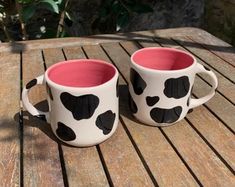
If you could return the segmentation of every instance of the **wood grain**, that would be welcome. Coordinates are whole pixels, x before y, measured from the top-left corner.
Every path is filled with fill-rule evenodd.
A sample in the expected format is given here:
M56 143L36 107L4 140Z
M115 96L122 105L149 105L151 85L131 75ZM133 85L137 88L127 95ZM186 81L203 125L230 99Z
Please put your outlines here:
M69 186L78 186L76 185L83 186L107 186L108 182L103 169L101 161L100 161L98 153L95 147L85 148L76 148L64 145L62 145L64 160L68 183ZM48 49L44 50L44 55L47 66L49 66L57 62L65 60L61 48L54 48L52 49ZM71 50L71 48L64 48L65 55L68 60L75 57L78 58L85 58L85 56L81 50L81 48L75 48Z
M151 186L153 185L145 169L144 168L142 163L123 128L121 123L119 123L119 127L113 136L107 141L100 145L100 148L102 153L109 172L114 186ZM100 46L83 46L84 49L89 58L95 58L103 60L110 62L109 58L106 55ZM120 78L119 87L125 83L121 76Z
M183 120L182 121L170 127L164 128L164 131L169 138L187 163L188 164L204 186L235 186L235 180L234 176L226 167L215 154L195 132L186 122L187 121Z
M85 59L86 57L84 53L83 52L82 48L79 46L75 47L67 47L63 48L64 54L65 52L66 57L68 60L77 59Z
M6 53L0 53L0 89L1 87L0 95L1 99L0 112L0 165L0 186L20 186L20 173L19 175L20 167L20 151L19 128L19 120L20 102L19 104L20 96L20 54Z
M84 46L83 47L85 51L86 51L89 58L98 59L103 60L107 62L112 63L108 57L99 45L86 45ZM119 77L119 85L121 85L125 84L125 82L122 76L120 74Z
M43 186L62 186L64 185L57 143L49 124L48 124L41 120L37 119L33 117L28 113L24 111L24 118L23 122L24 126L24 156L23 154L24 162L24 186ZM44 69L42 55L40 50L31 50L31 51L23 53L23 85L25 85L31 80L40 75L44 73ZM30 90L29 98L33 104L41 103L38 108L45 110L46 109L45 102L42 105L42 101L45 101L46 97L46 92L44 86L36 86Z
M114 186L135 186L139 187L146 186L154 186L138 155L133 146L131 142L123 128L120 122L116 131L110 139L99 145L106 164L108 171L109 172Z
M188 35L192 40L200 44L211 51L218 56L223 59L227 62L234 66L235 66L235 49L234 47L218 38L215 37L215 36L201 33L197 35Z

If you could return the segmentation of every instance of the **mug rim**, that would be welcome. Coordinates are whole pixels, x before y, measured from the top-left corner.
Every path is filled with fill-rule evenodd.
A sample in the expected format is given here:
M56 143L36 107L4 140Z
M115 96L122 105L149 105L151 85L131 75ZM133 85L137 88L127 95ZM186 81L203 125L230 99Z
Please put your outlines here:
M101 88L110 85L112 81L118 77L118 71L114 65L103 60L95 59L73 59L71 60L66 60L58 62L49 67L44 74L44 78L47 83L52 86L56 88L57 89L61 89L80 90L85 90ZM114 75L107 81L99 85L85 87L81 87L77 86L78 87L62 85L57 83L53 81L49 78L48 74L50 71L52 69L63 64L72 63L78 63L80 62L84 62L91 63L93 62L98 63L103 65L108 66L114 69Z
M197 61L195 57L191 54L182 50L174 48L166 47L145 47L143 48L138 50L134 52L131 56L131 61L132 65L141 70L155 73L157 72L169 74L170 73L177 72L181 72L186 71L192 68L196 65ZM182 69L172 70L162 70L149 68L138 64L133 59L136 54L143 51L150 50L152 49L158 50L173 51L174 51L182 53L191 57L193 60L192 64L187 67Z

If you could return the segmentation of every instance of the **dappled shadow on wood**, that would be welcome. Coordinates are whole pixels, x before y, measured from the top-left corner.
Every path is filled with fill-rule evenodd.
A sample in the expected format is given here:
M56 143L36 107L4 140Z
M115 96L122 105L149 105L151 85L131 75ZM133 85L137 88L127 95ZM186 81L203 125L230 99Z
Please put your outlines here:
M0 132L1 130L0 138L0 142L4 142L5 143L10 142L17 141L19 138L18 123L16 122L12 119L1 119L0 122Z
M118 41L116 40L123 41L130 41L147 42L151 42L151 41L160 39L162 44L165 45L173 43L171 38L160 37L157 33L156 31L152 30L149 31L149 34L141 33L117 33L114 35L96 35L86 37L96 39L103 40L103 43L105 40L109 40ZM179 39L174 39L174 41L180 44L181 44L182 42L185 47L190 47L201 48L203 47L210 50L215 51L229 53L235 53L235 51L234 47L230 46L226 46L207 44L198 42L190 41L183 41ZM195 45L196 43L201 45Z
M22 124L23 126L23 131L24 141L36 140L37 138L41 138L41 133L44 133L48 138L49 136L50 140L62 145L70 146L59 140L54 134L51 128L51 125L44 120L37 117L32 116L29 112L25 111L24 110L22 114L23 118ZM35 107L40 110L45 112L48 111L48 105L46 100L36 104ZM19 121L19 114L16 114L15 117L15 121ZM40 130L42 132L38 132L37 133L34 129L36 128ZM40 146L45 146L45 144L43 144L47 141L43 141L42 145L37 145Z

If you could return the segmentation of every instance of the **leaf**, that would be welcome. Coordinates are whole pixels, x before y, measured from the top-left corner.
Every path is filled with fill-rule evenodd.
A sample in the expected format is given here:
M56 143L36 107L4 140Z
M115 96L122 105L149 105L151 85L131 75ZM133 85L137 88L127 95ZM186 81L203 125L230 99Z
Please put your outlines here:
M138 13L146 13L153 12L153 9L148 5L140 3L137 4L133 5L135 6L127 6L129 7L131 11Z
M121 12L126 11L125 9L119 1L114 1L114 2L111 7L112 12L115 14L117 14Z
M66 19L67 17L69 20L74 21L70 14L66 11L65 12Z
M26 22L34 15L34 14L36 10L36 6L33 4L29 5L25 7L23 7L22 12L22 17L25 23Z
M117 20L117 28L123 28L126 24L127 26L127 24L129 20L129 14L126 10L126 12L122 12L122 13L118 15Z
M60 5L63 1L64 0L57 0L56 3L56 4Z
M40 0L39 3L40 4L50 11L55 13L59 14L59 8L55 1L51 0Z

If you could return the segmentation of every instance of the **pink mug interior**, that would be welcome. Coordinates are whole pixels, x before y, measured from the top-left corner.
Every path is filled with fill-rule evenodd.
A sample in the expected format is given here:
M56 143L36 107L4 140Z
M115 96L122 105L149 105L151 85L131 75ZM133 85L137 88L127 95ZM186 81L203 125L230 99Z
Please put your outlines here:
M131 58L133 63L137 64L146 68L157 70L177 70L184 69L190 66L194 63L194 59L193 56L183 51L171 48L165 48L154 47L150 48L144 48L135 52L132 56Z
M90 87L97 86L103 84L107 82L113 78L116 72L115 68L113 67L114 66L103 61L91 59L82 59L80 60L73 60L61 62L56 64L49 68L47 74L49 79L55 83L60 85L72 87Z

